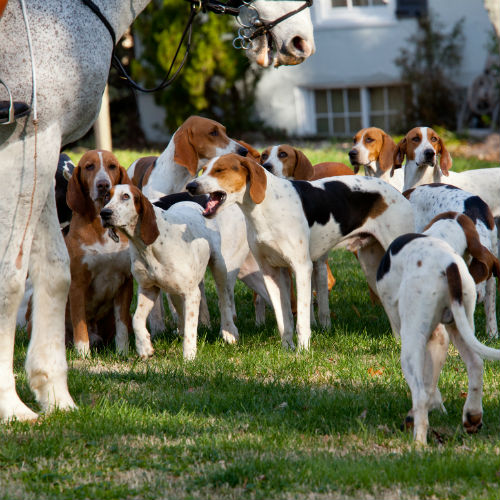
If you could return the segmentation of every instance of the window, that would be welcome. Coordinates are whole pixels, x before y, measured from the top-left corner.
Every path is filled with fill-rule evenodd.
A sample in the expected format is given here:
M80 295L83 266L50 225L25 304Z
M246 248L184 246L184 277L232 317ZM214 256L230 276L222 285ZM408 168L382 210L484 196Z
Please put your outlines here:
M337 89L319 89L314 91L316 134L323 136L329 136L344 137L352 135L362 128L370 126L376 126L389 132L397 130L402 126L402 113L404 102L404 87L398 86L381 87Z
M386 26L396 23L395 12L395 4L396 0L316 0L313 5L315 21L315 26L320 27L324 26L347 27Z

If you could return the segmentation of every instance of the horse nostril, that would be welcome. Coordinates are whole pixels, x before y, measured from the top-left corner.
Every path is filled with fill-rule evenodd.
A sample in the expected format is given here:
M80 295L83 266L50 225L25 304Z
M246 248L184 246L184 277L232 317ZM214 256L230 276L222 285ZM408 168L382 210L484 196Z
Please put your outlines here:
M190 194L195 195L197 191L198 185L199 184L195 181L192 181L186 185L186 189Z
M292 53L296 53L299 52L302 56L307 57L312 54L312 46L302 37L297 35L293 37L289 45Z

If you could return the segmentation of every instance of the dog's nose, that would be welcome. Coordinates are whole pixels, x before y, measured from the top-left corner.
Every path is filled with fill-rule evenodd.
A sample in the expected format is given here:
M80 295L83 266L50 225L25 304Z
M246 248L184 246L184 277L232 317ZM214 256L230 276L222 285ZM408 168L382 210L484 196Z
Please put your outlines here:
M198 183L196 181L192 181L186 185L186 189L191 195L195 195L197 192L198 187Z
M262 165L265 169L271 173L273 173L273 167L271 163L269 162L267 162Z
M110 187L110 182L107 180L101 180L97 182L96 186L99 192L105 192L109 191Z
M241 147L238 148L237 153L239 155L244 157L247 156L248 151L247 148L241 146Z
M348 155L351 161L354 159L356 159L358 156L358 151L354 149L353 149L349 151Z
M103 208L100 213L101 218L104 219L108 219L112 216L113 212L111 209L107 208Z
M424 157L426 161L431 161L433 160L435 156L435 152L434 149L426 149L424 152Z

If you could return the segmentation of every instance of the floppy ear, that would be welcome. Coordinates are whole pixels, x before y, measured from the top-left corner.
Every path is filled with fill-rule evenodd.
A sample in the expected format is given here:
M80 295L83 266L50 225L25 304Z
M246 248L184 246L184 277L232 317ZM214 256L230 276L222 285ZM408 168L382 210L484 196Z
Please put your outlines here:
M255 161L250 158L241 158L241 164L246 167L249 173L250 185L250 189L249 191L251 199L257 204L261 203L264 200L266 191L267 183L267 179L265 169Z
M311 178L314 174L314 170L312 165L308 158L306 157L304 153L294 148L295 153L296 157L296 163L293 176L296 180L307 180Z
M159 235L159 231L156 220L156 215L153 206L149 200L141 193L140 196L140 212L139 216L140 228L140 236L145 245L152 245Z
M185 167L193 177L197 175L198 164L199 159L196 151L190 141L188 127L180 127L175 133L173 138L175 147L174 162Z
M379 157L379 163L380 167L384 172L390 169L393 165L395 151L397 147L395 143L392 138L388 134L384 132L383 137L383 142L381 150ZM393 170L390 175L393 176Z
M468 253L472 256L472 260L469 265L469 271L474 279L475 283L479 283L489 278L495 270L498 260L488 249L481 244L475 225L469 217L461 213L457 218L458 223L462 226L466 239Z
M68 186L66 196L66 202L70 209L74 212L84 216L87 215L92 219L96 216L94 204L93 203L85 189L81 180L81 169L78 165L74 171L68 182Z
M397 145L394 151L393 156L393 163L390 175L392 177L394 174L394 170L402 167L402 164L406 155L407 149L407 140L405 136Z
M444 144L444 143L441 138L439 138L440 152L441 155L440 160L440 167L442 172L444 176L449 176L449 171L452 167L452 161L451 157Z
M120 173L118 181L118 184L125 184L134 185L128 175L126 169L122 166L120 164L119 169Z

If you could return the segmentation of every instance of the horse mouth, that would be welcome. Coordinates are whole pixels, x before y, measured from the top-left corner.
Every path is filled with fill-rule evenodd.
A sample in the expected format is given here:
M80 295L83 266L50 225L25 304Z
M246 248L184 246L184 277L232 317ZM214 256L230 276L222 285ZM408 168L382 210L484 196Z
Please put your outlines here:
M256 51L256 61L260 66L265 67L269 67L274 61L274 66L279 66L278 59L275 54L276 52L275 47L276 45L270 32L267 32L259 38L258 41L259 45Z
M226 193L222 191L216 191L210 194L205 209L202 216L209 217L213 217L224 202L226 198Z

